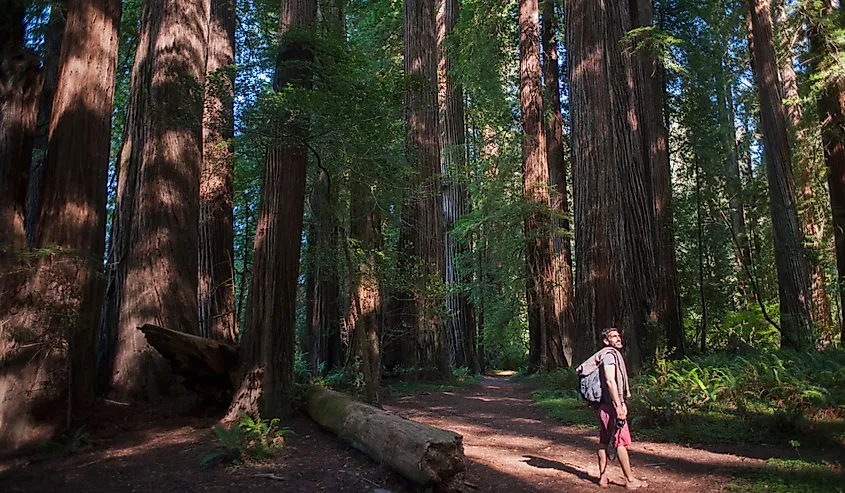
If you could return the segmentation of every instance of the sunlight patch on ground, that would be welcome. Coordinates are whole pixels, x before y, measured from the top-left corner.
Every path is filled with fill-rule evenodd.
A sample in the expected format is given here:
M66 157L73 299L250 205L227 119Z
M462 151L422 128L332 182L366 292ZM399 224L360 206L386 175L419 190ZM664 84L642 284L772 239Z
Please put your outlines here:
M496 370L490 373L493 375L496 376L512 376L516 374L517 372L513 370Z

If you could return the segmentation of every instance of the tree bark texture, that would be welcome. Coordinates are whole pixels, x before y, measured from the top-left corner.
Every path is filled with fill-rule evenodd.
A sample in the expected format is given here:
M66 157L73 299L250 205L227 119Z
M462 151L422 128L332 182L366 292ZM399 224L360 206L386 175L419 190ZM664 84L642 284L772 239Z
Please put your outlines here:
M274 142L267 149L263 172L263 181L254 246L254 264L247 303L242 342L243 362L241 382L227 414L228 419L237 419L241 413L259 414L265 418L285 416L289 411L295 359L296 302L308 156L305 141L308 136L309 121L301 116L275 115L271 124L277 138L287 135L293 139ZM303 89L311 88L313 50L310 39L316 16L316 2L312 0L282 0L280 12L280 50L277 56L273 89L278 92L289 85Z
M745 207L742 197L742 182L740 169L738 144L736 136L735 122L735 109L733 95L733 80L728 80L724 90L725 94L726 118L724 124L727 129L726 136L731 153L729 167L726 179L727 190L730 196L729 203L732 234L735 239L735 250L740 269L752 269L751 258L745 215Z
M104 252L106 191L120 10L120 2L115 0L74 0L69 3L55 96L49 128L48 154L43 167L40 193L41 205L34 245L45 252L21 264L24 282L8 300L17 305L0 311L4 314L0 322L15 337L1 341L5 358L0 384L0 442L14 448L34 443L55 433L83 408L94 402L94 347L97 323L102 301L102 261ZM56 412L57 407L67 412Z
M686 350L686 344L680 304L680 290L678 282L672 204L671 168L668 150L668 132L664 118L664 68L657 57L644 49L634 55L637 63L638 112L646 174L651 180L650 192L654 210L653 224L655 236L654 249L655 262L654 311L657 321L666 336L668 345L675 357L683 358ZM633 27L652 27L654 22L653 0L637 0L632 19Z
M798 150L795 154L795 167L799 197L799 210L802 211L801 217L802 231L805 238L811 239L814 249L819 249L823 233L823 223L821 214L816 209L813 194L813 160L808 158L812 153L805 135L808 130L802 129L802 112L797 77L793 64L794 60L792 53L795 38L784 36L788 40L779 58L780 63L779 70L782 89L782 98L786 111L793 140ZM827 294L824 267L819 260L811 260L809 266L811 270L812 314L813 321L823 327L829 327L831 320L830 303ZM788 16L785 3L781 2L778 8L777 24L783 28L785 35L789 34L787 30Z
M837 288L841 310L845 311L845 82L838 76L835 80L823 80L823 90L817 100L825 165L828 169L828 184L832 214L837 270ZM832 40L828 38L832 33L827 30L841 25L841 17L839 22L834 21L835 17L842 14L834 9L830 1L825 1L809 31L813 72L818 73L832 63L830 50ZM840 341L845 341L845 316L840 316Z
M636 370L642 362L648 316L651 312L649 288L653 274L652 217L654 209L648 191L651 185L647 178L637 113L636 74L630 54L625 52L620 42L632 26L627 2L573 0L566 4L566 33L570 66L570 110L572 118L574 176L575 236L579 245L576 251L576 338L575 361L583 360L601 346L601 329L608 327L617 327L625 339L629 367Z
M120 155L117 200L113 230L112 262L117 264L114 290L109 293L106 310L117 315L117 326L106 330L117 334L110 386L116 398L153 398L173 388L174 383L162 359L154 354L137 327L149 323L199 335L197 300L198 263L199 187L202 157L202 84L205 74L206 15L204 0L145 0L142 5L139 40L134 62L124 142Z
M570 212L568 202L567 169L563 138L563 122L559 84L560 78L560 69L558 57L557 29L558 25L555 13L555 0L545 0L543 4L541 41L543 46L543 74L545 82L545 100L549 106L546 121L546 137L548 168L555 192L551 198L554 250L553 265L555 282L554 287L555 308L561 331L561 342L566 363L571 366L574 341L574 293L571 244L572 229L569 218Z
M49 128L54 96L57 88L59 63L63 35L65 28L68 4L68 0L58 0L51 5L50 15L44 36L45 49L43 63L43 81L39 104L35 135L33 145L33 157L27 191L26 205L27 231L27 241L30 246L34 246L35 236L35 230L38 214L38 208L41 170L47 153Z
M232 141L234 134L234 98L235 2L231 0L205 0L208 17L205 62L205 87L202 136L203 155L200 181L198 291L199 324L200 334L206 337L236 343L238 330L235 310L233 202L234 154Z
M349 360L352 371L360 373L364 376L364 401L378 406L381 375L380 341L381 309L383 304L380 281L376 269L376 252L381 246L381 221L379 211L373 197L373 192L366 184L354 179L350 186L350 247L350 298L347 325L352 328L352 353L354 357Z
M466 467L461 435L410 420L354 400L344 394L319 387L313 387L306 397L306 412L319 424L376 461L384 464L419 486L435 486L446 482Z
M0 239L0 245L4 249L20 249L26 247L25 221L26 195L42 76L37 55L24 45L26 1L20 0L9 0L0 14L0 231L4 232Z
M752 56L754 60L753 68L760 99L760 114L769 187L769 194L776 265L778 274L781 320L781 343L783 347L801 350L812 348L813 333L811 320L812 302L809 275L809 266L802 243L803 236L797 213L796 202L786 118L778 85L778 69L774 49L771 16L768 0L749 0L749 7L753 40Z
M467 159L465 119L463 89L452 74L453 44L447 44L447 40L456 26L459 14L459 0L438 0L437 23L437 43L439 50L438 77L438 97L440 116L441 173L444 179L443 196L443 209L446 229L445 238L445 279L449 293L446 298L447 312L446 323L450 346L450 363L456 367L467 367L478 373L477 342L474 311L466 293L458 290L468 279L459 277L458 262L468 251L468 245L455 238L451 232L454 225L470 208L468 193L463 179ZM455 39L449 38L449 43L453 43Z
M343 364L340 330L341 317L339 304L340 294L339 260L337 256L340 250L338 221L332 210L332 191L330 178L324 170L320 170L313 186L310 200L311 212L307 238L308 246L306 281L306 322L303 349L313 374L317 375L320 363L324 363L326 371Z
M548 189L549 173L543 111L543 94L539 45L539 8L537 0L519 0L520 102L522 126L523 193L527 204L532 208L525 218L524 231L526 238L526 278L530 345L529 364L535 368L552 370L566 366L563 344L554 298L555 273L553 263L553 247L550 210L550 199Z
M435 0L404 0L404 65L407 82L405 91L406 130L405 145L407 157L416 172L411 201L411 213L405 226L409 234L414 287L413 300L407 310L407 319L413 335L416 367L432 369L441 376L448 375L448 342L445 325L441 315L442 297L436 294L445 279L444 257L444 234L440 167L439 126L437 96L437 50L435 32Z

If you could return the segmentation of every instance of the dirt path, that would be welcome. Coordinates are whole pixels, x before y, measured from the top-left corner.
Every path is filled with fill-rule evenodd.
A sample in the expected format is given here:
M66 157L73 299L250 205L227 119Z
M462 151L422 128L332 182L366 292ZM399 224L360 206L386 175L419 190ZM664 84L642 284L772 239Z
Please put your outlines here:
M598 440L596 432L559 425L546 416L545 411L533 404L530 385L510 381L505 377L485 377L479 384L458 392L445 392L405 397L388 402L387 408L405 417L458 432L464 436L464 449L469 462L466 480L480 491L500 493L510 492L543 493L585 491L600 491L593 481L598 472L595 457ZM730 471L749 468L762 464L762 460L668 444L634 443L632 447L632 459L636 474L649 481L648 491L677 493L720 491L730 480ZM621 490L624 483L620 468L615 463L611 468L611 479L616 485L609 490Z
M172 404L168 409L123 407L123 415L112 413L92 430L84 451L70 456L39 461L15 460L0 461L0 492L146 492L169 491L202 492L301 492L368 493L379 491L393 493L415 493L414 487L301 416L289 424L296 434L279 457L254 467L202 469L199 461L218 445L212 431L214 420L180 416ZM386 409L409 418L462 433L469 468L457 482L464 492L517 493L601 492L592 481L597 469L593 459L597 442L594 432L558 425L533 403L530 385L498 377L485 377L480 383L456 392L439 392L392 399L385 404ZM651 483L647 491L681 493L720 491L732 474L757 466L769 456L764 449L748 449L747 457L663 444L635 443L631 451L636 472ZM608 491L621 491L622 475L615 464L610 478L617 483Z

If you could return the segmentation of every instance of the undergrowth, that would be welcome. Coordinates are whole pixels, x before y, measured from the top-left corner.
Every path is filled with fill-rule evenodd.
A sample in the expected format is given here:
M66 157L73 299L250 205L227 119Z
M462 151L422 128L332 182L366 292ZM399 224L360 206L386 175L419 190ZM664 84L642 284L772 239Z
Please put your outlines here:
M435 392L450 391L468 387L474 383L478 382L479 376L472 373L471 369L464 367L452 369L452 379L438 379L430 380L425 378L421 378L418 370L412 369L397 369L391 374L385 374L385 380L389 382L387 390L390 396L395 397L427 392Z
M268 421L264 420L257 416L255 418L244 413L238 421L227 425L219 424L215 426L214 431L219 443L218 449L207 455L201 461L201 466L208 467L219 464L232 464L237 465L262 461L272 456L284 447L286 437L294 433L288 428L279 427L279 418L274 418Z
M735 356L723 353L679 361L659 360L641 376L632 378L632 398L629 404L633 433L641 438L658 441L707 444L720 443L762 443L786 445L798 439L807 446L845 446L845 351L830 349L822 352L801 354L785 351L761 352L751 356ZM529 378L542 386L534 394L535 399L553 418L570 425L595 427L594 414L581 400L576 391L577 378L572 368Z
M823 462L814 462L799 460L770 459L764 466L732 472L733 480L725 487L726 491L745 492L788 493L805 493L828 492L845 493L845 479L840 465Z

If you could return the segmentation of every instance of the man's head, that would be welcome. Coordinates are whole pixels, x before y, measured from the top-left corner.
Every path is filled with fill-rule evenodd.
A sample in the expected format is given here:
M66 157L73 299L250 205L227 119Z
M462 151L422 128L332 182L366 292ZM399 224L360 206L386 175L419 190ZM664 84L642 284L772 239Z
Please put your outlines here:
M602 336L604 345L616 348L617 350L621 350L623 346L622 339L618 329L610 327L612 328L605 328L602 332Z

